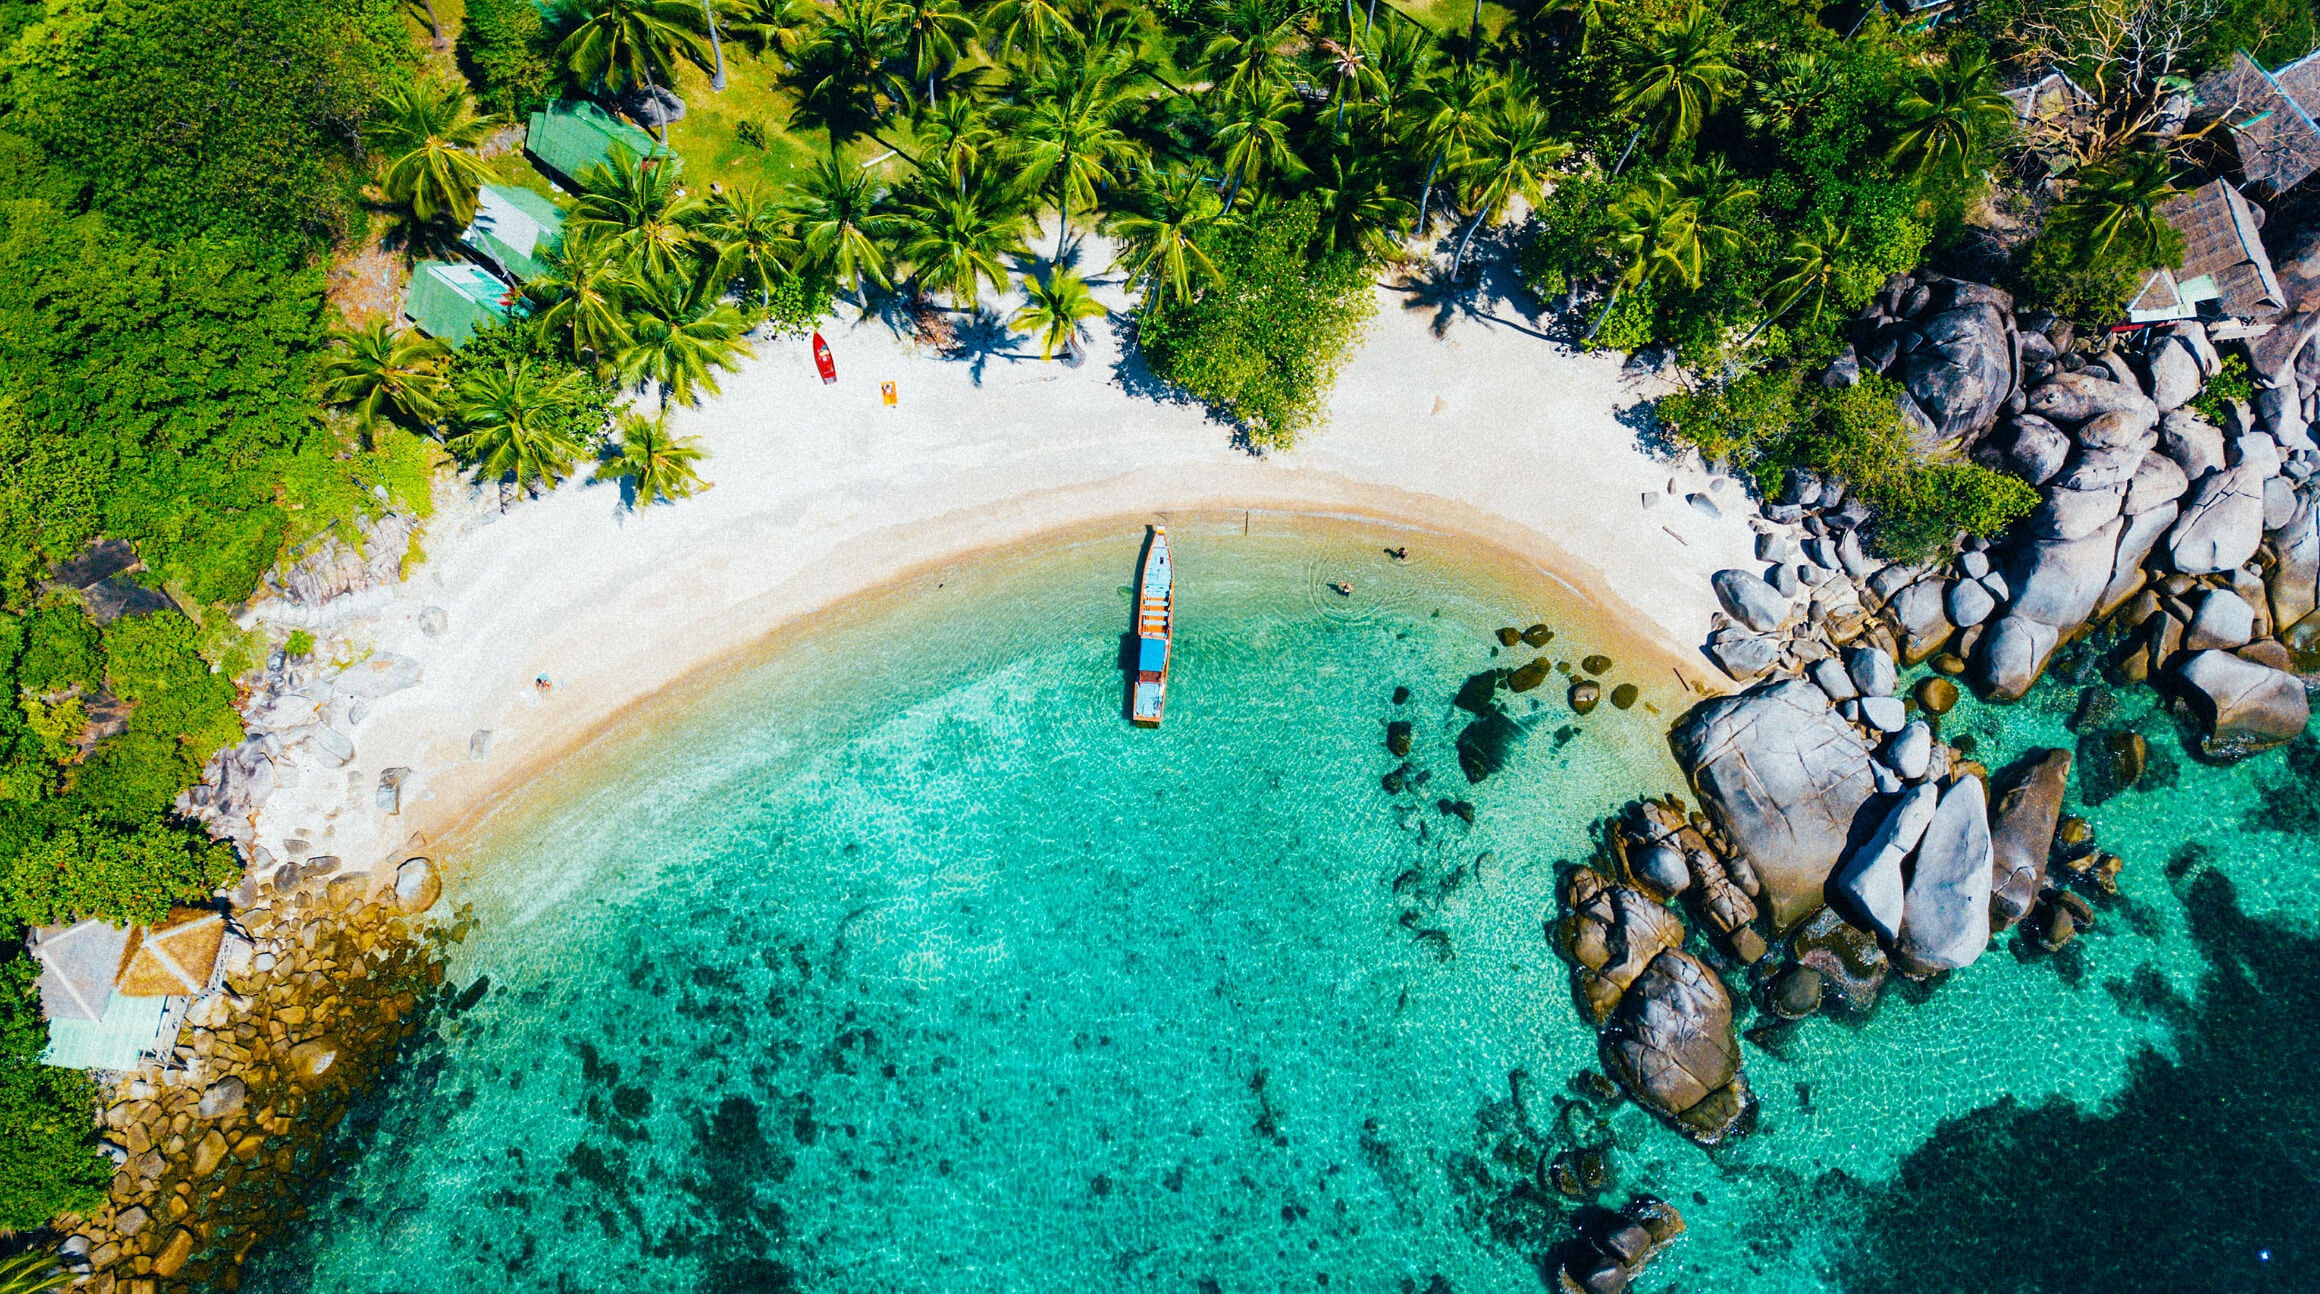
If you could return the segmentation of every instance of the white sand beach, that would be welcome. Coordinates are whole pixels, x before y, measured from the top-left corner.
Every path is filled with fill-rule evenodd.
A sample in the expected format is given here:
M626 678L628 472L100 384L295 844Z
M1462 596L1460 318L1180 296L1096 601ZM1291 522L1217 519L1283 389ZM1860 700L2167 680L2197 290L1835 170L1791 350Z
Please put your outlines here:
M575 483L499 512L497 488L452 488L421 540L426 556L401 586L357 595L307 621L337 653L389 652L420 664L422 682L336 714L356 751L346 767L302 746L280 757L296 770L257 815L257 840L277 862L330 853L359 868L414 853L570 746L676 680L735 655L812 612L928 564L1112 517L1128 532L1174 511L1256 509L1397 519L1490 542L1572 582L1643 639L1662 645L1691 688L1719 691L1725 680L1698 652L1715 610L1708 575L1752 560L1751 506L1729 482L1715 490L1720 518L1686 504L1680 495L1711 488L1699 466L1652 457L1619 413L1658 389L1612 354L1584 355L1545 339L1508 303L1451 312L1439 337L1435 312L1405 309L1410 293L1380 287L1378 315L1340 377L1326 423L1291 451L1255 457L1198 408L1130 392L1114 369L1120 353L1110 326L1097 320L1083 366L1041 361L1016 338L988 328L995 352L957 359L918 349L876 320L825 325L841 381L822 385L804 339L773 340L714 397L675 416L676 431L701 439L712 489L678 505L626 511L617 486ZM412 769L399 815L382 811L371 792L385 768ZM471 759L471 737L489 731L488 755ZM880 382L897 383L899 405L882 406ZM421 631L426 609L441 608L438 634ZM260 605L257 617L288 625L281 607Z

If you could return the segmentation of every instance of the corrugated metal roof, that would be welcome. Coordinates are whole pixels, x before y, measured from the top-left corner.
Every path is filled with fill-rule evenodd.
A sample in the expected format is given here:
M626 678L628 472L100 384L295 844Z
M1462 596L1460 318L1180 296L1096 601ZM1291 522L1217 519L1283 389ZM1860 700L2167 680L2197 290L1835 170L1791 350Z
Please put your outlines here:
M173 1030L167 1039L163 1036L173 1018L169 997L131 997L115 992L109 996L100 1020L50 1020L48 1046L43 1055L44 1063L68 1068L121 1071L136 1068L145 1054L161 1051L174 1042Z
M414 270L404 312L419 329L451 346L462 346L477 330L515 313L515 290L481 266L463 262L421 261Z
M106 1003L125 962L130 930L91 919L69 925L34 929L30 949L43 966L37 982L43 1013L50 1020L97 1020L102 1017Z
M543 257L556 246L565 216L553 202L531 189L486 183L480 190L476 219L463 235L463 243L518 281L534 278L548 270Z
M613 117L598 106L585 101L564 101L532 114L528 124L526 149L541 166L566 180L575 180L589 168L608 163L617 147L638 158L672 156L651 133Z

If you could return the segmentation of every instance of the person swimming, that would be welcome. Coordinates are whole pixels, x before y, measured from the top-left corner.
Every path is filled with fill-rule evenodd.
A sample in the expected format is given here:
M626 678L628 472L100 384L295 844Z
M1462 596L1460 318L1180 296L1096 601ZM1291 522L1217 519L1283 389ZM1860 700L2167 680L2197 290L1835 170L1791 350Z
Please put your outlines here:
M1339 580L1330 583L1329 587L1341 596L1350 597L1354 591L1353 583L1349 580Z

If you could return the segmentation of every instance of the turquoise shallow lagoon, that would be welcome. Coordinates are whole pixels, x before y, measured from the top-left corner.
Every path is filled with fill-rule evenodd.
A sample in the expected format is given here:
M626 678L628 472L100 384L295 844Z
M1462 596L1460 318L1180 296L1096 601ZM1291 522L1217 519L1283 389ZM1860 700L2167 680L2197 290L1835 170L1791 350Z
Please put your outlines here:
M1234 519L1176 527L1182 605L1168 723L1152 733L1125 724L1117 653L1138 544L1132 527L955 566L838 613L716 680L651 705L485 821L456 852L453 897L476 911L453 978L489 986L367 1104L306 1231L258 1257L245 1287L276 1290L1532 1291L1575 1206L1539 1188L1537 1167L1563 1147L1609 1145L1615 1202L1644 1189L1677 1202L1692 1229L1640 1288L1743 1291L2131 1288L2315 1288L2304 1196L2320 1172L2320 1126L2296 1068L2316 1057L2312 757L2290 750L2219 772L2182 759L2163 713L2131 709L2172 772L2089 811L2105 845L2129 857L2122 902L2062 958L1993 951L1932 994L1894 995L1864 1024L1815 1020L1746 1062L1764 1109L1756 1136L1709 1155L1627 1105L1599 1107L1572 1087L1596 1052L1546 938L1557 862L1589 854L1594 823L1633 796L1676 787L1663 730L1686 700L1664 665L1645 665L1549 578L1442 537L1357 523ZM1608 651L1646 704L1574 717L1559 678L1515 705L1526 731L1506 769L1469 788L1453 752L1462 679L1530 656L1498 652L1490 631L1536 618L1555 625L1554 658ZM2075 694L2059 685L2008 711L1965 707L1951 723L1997 754L2062 740ZM1420 792L1386 794L1385 723L1412 720Z

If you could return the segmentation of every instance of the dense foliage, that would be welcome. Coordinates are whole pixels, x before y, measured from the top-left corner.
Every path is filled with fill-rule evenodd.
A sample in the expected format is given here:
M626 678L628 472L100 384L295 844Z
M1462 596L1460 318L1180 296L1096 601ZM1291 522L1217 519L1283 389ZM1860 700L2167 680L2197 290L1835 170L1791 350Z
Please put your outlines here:
M31 985L39 969L32 958L14 949L0 954L0 1231L28 1231L42 1226L59 1213L93 1209L102 1199L112 1166L90 1150L91 1113L97 1089L83 1073L37 1063L47 1037Z
M36 10L6 9L0 65L0 696L0 939L12 944L23 925L89 917L143 923L234 881L241 867L232 850L175 819L171 806L216 750L241 738L229 666L247 666L222 609L249 596L286 546L380 507L376 484L395 497L425 496L425 461L404 442L366 446L322 419L310 391L328 338L321 256L351 225L362 160L359 128L386 77L415 54L388 0L61 0ZM90 1148L89 1086L80 1076L42 1067L39 1016L26 997L33 964L13 957L0 1002L0 1231L87 1204L110 1172ZM95 624L77 592L43 585L52 568L99 537L128 541L143 568L132 579L167 591L176 608Z
M1777 491L1788 468L1800 468L1843 481L1876 510L1878 544L1891 555L1908 560L1926 559L1951 541L1959 530L1993 535L2029 513L2037 503L2036 491L2020 479L1965 460L1922 461L1911 449L1908 430L1895 403L1895 387L1880 377L1868 376L1855 386L1834 390L1803 382L1797 367L1764 370L1662 400L1659 413L1676 432L1705 453L1754 473L1767 494Z
M1138 339L1153 370L1239 421L1258 445L1284 446L1316 420L1342 358L1374 306L1361 258L1348 252L1306 255L1317 224L1314 206L1302 202L1254 225L1236 224L1212 232L1204 249L1219 271L1219 285L1195 297L1146 309L1139 319Z

